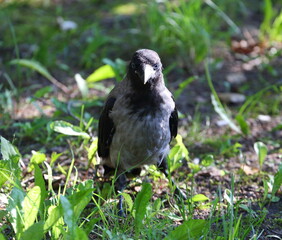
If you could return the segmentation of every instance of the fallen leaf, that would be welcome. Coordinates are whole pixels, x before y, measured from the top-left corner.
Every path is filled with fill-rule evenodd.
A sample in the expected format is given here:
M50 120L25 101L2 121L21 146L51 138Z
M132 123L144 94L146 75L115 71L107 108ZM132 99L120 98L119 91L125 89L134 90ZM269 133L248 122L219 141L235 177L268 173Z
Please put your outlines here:
M259 172L259 169L257 168L253 168L247 165L243 164L239 166L241 167L240 168L244 171L246 175L251 175L255 174Z

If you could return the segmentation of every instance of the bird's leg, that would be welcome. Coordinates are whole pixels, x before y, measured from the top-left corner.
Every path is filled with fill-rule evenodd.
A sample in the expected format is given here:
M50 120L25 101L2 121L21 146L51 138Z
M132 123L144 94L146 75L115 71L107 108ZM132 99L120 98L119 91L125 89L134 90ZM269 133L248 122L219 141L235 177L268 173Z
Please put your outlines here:
M116 190L120 193L125 189L126 185L126 177L125 173L120 173L117 178L116 183ZM125 217L126 216L123 210L123 199L124 199L122 195L121 194L119 195L118 210L118 216L123 217Z
M167 178L168 179L169 179L174 187L175 187L174 194L175 195L183 199L183 200L187 200L187 197L185 193L179 188L177 186L173 180L173 179L170 178L170 173L169 175L167 161L166 159L163 159L161 163L158 167L160 171L164 173Z

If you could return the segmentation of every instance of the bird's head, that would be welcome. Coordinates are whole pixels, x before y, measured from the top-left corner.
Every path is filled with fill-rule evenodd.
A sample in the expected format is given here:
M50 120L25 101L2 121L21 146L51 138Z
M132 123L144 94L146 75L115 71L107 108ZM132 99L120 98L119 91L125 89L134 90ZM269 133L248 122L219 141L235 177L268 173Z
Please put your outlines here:
M129 76L132 81L134 81L134 85L135 84L139 86L154 85L161 77L162 79L162 65L160 59L158 55L155 51L147 49L140 49L135 52L133 56L129 65Z

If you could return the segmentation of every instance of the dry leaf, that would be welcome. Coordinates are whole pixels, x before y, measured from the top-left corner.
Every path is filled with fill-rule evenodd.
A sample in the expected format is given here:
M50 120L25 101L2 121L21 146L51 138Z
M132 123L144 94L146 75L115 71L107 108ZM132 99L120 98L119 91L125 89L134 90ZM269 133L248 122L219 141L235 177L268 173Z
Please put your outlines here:
M240 168L244 171L246 175L251 175L255 174L259 172L259 169L257 168L253 168L247 165L243 164L239 166L241 167Z

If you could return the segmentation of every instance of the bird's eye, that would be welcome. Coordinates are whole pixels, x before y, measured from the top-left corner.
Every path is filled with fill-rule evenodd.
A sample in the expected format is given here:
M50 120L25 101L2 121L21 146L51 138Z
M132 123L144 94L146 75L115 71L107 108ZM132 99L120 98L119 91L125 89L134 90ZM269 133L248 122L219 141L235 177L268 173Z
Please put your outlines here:
M136 67L135 63L131 63L131 66L134 70Z
M157 70L159 66L158 64L154 64L153 67L154 70Z

